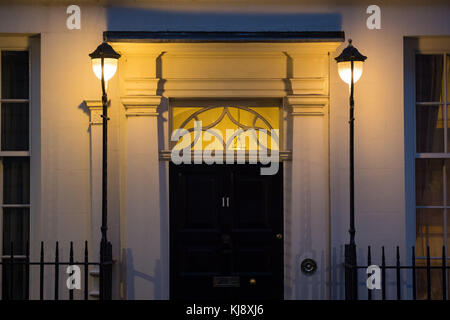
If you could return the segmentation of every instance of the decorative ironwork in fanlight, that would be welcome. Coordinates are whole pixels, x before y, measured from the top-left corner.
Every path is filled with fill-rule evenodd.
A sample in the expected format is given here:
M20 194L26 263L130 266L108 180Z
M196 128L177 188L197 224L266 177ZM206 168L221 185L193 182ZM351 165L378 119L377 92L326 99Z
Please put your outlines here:
M199 140L207 134L214 136L215 150L279 150L279 107L255 107L255 108L243 106L212 106L210 107L174 107L172 110L172 126L174 130L182 129L186 130L180 137L179 141L174 143L173 147L187 148L187 145L182 147L179 143L184 135L191 134L190 145L191 151L198 148L205 149L209 147L204 145L204 139L202 139L202 145L198 146ZM201 122L201 130L196 129L196 122ZM208 137L207 141L211 141L212 137ZM198 134L202 131L202 135Z

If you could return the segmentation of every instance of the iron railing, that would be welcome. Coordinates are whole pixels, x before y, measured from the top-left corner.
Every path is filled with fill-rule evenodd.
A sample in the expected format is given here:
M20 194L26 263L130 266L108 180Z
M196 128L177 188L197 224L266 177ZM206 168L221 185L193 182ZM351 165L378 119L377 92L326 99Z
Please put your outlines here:
M46 285L53 284L53 300L60 300L60 267L65 266L77 266L83 270L83 284L81 290L83 290L82 299L89 300L89 288L90 266L97 266L99 269L99 298L103 300L109 300L112 296L112 250L111 243L107 243L106 247L101 244L100 257L100 262L89 261L88 242L85 240L83 253L84 259L81 261L74 261L74 255L73 242L70 242L69 256L67 260L61 260L60 255L59 243L57 240L55 244L54 259L51 261L45 260L44 242L40 242L40 256L39 261L31 261L29 242L25 247L25 255L15 255L14 250L14 243L10 244L9 254L4 256L0 261L0 265L2 277L2 288L1 297L3 300L30 299L30 268L35 267L39 268L39 299L44 301L44 290ZM69 300L74 300L74 289L67 288ZM53 273L53 283L50 281L45 281L45 275L49 272ZM18 277L20 273L24 278Z
M385 247L381 247L381 264L377 264L372 258L372 251L370 246L368 246L367 253L367 265L357 265L356 250L352 251L354 256L346 256L345 271L345 291L347 300L356 300L361 298L358 294L358 284L365 284L367 280L367 276L363 279L358 277L359 275L358 270L367 270L368 266L375 265L379 266L381 273L381 300L393 299L400 300L403 298L415 300L424 299L430 300L434 299L447 300L449 287L449 273L450 267L447 262L446 247L442 246L442 255L439 257L431 257L430 252L430 247L426 248L426 257L416 257L416 251L414 245L411 249L410 264L402 264L399 246L396 247L395 264L387 264L386 259ZM374 299L374 289L367 288L367 299L370 300ZM386 275L389 269L395 271L394 281ZM433 281L432 273L440 278L439 281ZM388 292L395 292L394 295L388 296ZM391 281L391 285L387 285L388 280Z

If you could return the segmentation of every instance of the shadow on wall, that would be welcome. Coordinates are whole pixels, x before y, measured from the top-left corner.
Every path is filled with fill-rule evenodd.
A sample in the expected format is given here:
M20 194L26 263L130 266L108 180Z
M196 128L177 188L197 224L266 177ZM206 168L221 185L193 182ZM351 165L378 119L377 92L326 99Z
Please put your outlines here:
M134 269L133 257L132 250L128 248L129 249L123 250L124 257L126 262L126 300L133 300L141 298L136 296L136 282L137 278L143 280L148 284L144 287L151 287L151 284L153 284L154 292L154 299L157 300L161 299L162 285L160 280L161 278L161 271L160 260L156 260L155 265L154 272L154 276Z
M250 31L332 31L341 30L341 15L336 13L313 13L309 14L301 13L251 13L233 12L203 11L191 11L173 10L120 7L107 8L107 30L110 31Z
M168 161L159 161L159 173L160 217L160 250L161 254L159 264L161 269L160 276L162 288L161 290L160 299L169 299L169 294L168 289L169 285L168 281L169 277L169 230L169 196L168 189L169 191L168 178ZM164 123L168 121L168 110L169 102L167 98L163 97L160 105L157 111L159 112L158 121L158 150L162 150L166 148L165 143L168 139L164 133ZM161 77L161 73L159 70L159 76L157 73L157 77Z
M344 245L332 248L331 259L331 284L330 282L331 289L331 293L330 300L341 300L345 299L345 270L344 263L345 259L344 250Z

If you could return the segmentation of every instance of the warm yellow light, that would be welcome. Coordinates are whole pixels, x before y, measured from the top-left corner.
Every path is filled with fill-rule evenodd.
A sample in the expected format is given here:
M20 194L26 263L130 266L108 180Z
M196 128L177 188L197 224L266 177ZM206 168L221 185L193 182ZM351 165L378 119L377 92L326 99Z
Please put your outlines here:
M338 65L338 71L339 75L343 81L350 85L351 83L351 63L350 61L347 61L343 62L339 62ZM354 74L354 78L353 80L355 84L360 78L362 74L363 70L363 62L361 61L354 61L354 70L353 68Z
M112 58L105 58L104 61L104 80L107 81L113 77L117 69L118 59ZM102 73L101 68L101 58L95 58L93 59L92 60L92 64L93 70L97 78L101 80Z

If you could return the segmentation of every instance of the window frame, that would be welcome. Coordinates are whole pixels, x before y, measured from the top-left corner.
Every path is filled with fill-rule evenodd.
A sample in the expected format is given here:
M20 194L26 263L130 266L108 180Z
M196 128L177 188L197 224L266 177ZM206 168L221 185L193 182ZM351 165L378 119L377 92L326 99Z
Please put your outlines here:
M28 103L28 151L3 151L0 138L0 205L1 209L0 214L0 260L12 258L10 254L4 254L3 249L3 213L5 208L28 208L29 222L28 236L31 250L31 230L32 212L31 205L32 199L31 192L33 184L31 180L32 176L31 171L32 163L32 102L33 98L32 77L32 52L33 54L32 47L27 38L27 44L22 46L12 45L0 45L0 53L4 51L28 51L28 99L3 99L0 91L0 108L2 103ZM30 171L29 172L29 186L30 194L28 203L18 204L5 204L3 198L3 179L4 173L3 158L12 158L10 157L28 158ZM23 259L27 257L23 254L14 254L13 258ZM0 275L0 296L3 296L2 290L3 288L2 279L2 275ZM1 108L0 110L0 134L1 132ZM0 76L2 71L1 68L1 53L0 56ZM0 89L1 87L1 76L0 78ZM4 272L2 267L1 274ZM31 294L28 291L28 296Z
M405 176L405 196L406 230L406 243L408 247L416 246L416 237L417 233L416 220L416 209L442 209L444 216L443 222L444 244L450 251L450 247L446 245L448 240L447 222L450 211L450 206L447 202L447 190L450 186L446 186L446 171L443 165L443 206L438 206L416 205L416 188L415 165L416 159L450 159L450 150L447 132L450 129L448 125L450 114L448 107L450 107L450 94L448 91L448 76L447 71L449 62L447 57L450 57L450 37L431 37L404 37L404 110ZM442 101L432 102L416 102L416 80L415 82L416 71L415 60L417 54L443 55L443 63L444 77L443 86L445 90ZM416 120L416 109L418 105L435 105L444 107L444 152L436 153L421 153L417 152ZM441 260L441 256L437 257L432 256L431 260ZM415 256L419 260L426 259L426 256ZM447 259L450 260L450 254Z
M414 54L414 61L417 55L438 55L443 57L443 64L443 101L419 102L416 99L416 94L414 97L414 115L415 119L414 124L415 130L417 127L416 110L417 106L436 106L443 107L444 141L444 153L430 153L432 152L421 153L417 152L417 134L414 135L415 141L415 159L450 159L450 156L448 144L448 136L447 131L449 130L448 125L448 106L450 105L448 101L447 71L448 57L450 57L450 47L449 50L436 51L434 50L416 50ZM450 205L447 200L447 188L447 176L446 164L444 163L442 168L443 190L443 205L439 206L433 205L422 205L418 206L415 202L415 209L443 209L443 240L444 246L448 247L447 245L448 241L447 236L447 217L450 212ZM441 256L431 256L430 260L442 260ZM426 256L416 256L416 259L426 259ZM414 72L416 69L416 65L414 65ZM416 238L417 236L417 229L416 231Z

